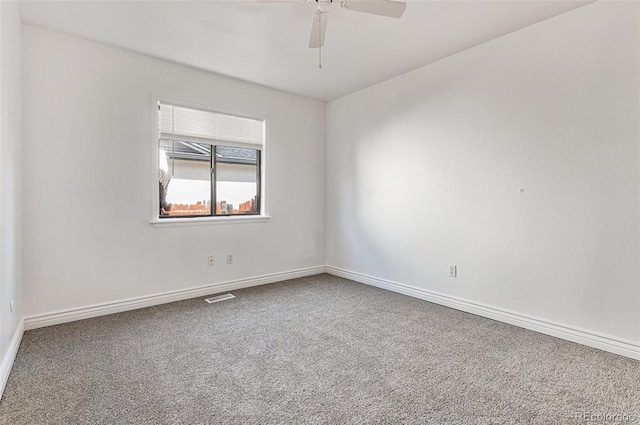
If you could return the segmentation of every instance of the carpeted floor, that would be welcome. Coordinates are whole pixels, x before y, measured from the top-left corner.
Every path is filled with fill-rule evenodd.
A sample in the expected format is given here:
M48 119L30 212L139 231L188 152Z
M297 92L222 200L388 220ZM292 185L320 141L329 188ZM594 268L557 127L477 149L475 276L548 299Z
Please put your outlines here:
M640 362L329 275L320 275L232 292L238 298L209 305L200 298L40 329L26 332L0 405L0 424L457 424L556 424L611 423L640 422Z

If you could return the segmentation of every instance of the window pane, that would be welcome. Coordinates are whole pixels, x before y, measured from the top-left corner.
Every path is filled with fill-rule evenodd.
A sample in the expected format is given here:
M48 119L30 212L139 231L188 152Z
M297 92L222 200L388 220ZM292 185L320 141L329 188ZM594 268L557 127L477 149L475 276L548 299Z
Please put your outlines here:
M159 205L161 218L208 215L211 213L211 190L210 175L211 163L211 145L198 143L167 140L160 139L159 144L159 180L160 194Z
M259 150L222 146L217 146L215 159L216 183L216 215L232 215L259 214Z

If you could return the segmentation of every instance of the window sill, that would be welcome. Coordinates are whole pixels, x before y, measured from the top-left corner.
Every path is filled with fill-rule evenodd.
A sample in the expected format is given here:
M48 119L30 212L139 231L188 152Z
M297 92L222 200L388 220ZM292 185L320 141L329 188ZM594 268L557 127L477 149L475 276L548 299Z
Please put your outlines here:
M235 216L213 217L178 218L158 219L153 220L149 223L154 227L173 227L194 226L209 225L232 224L266 222L271 218L271 216L259 215L253 216Z

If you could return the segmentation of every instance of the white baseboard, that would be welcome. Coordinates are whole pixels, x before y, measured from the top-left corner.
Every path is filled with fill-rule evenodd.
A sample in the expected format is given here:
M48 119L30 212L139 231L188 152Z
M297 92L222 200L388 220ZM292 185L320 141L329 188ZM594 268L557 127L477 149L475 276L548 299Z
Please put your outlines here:
M319 266L295 270L212 284L133 298L70 309L35 315L26 317L24 321L24 329L29 330L79 320L131 310L213 294L221 292L261 285L302 277L325 273L325 266Z
M424 300L520 327L599 349L635 359L640 360L640 343L626 340L538 318L525 315L495 307L473 302L404 284L374 277L327 265L325 272L341 277Z
M635 342L546 320L459 298L331 266L319 266L224 282L111 302L26 317L14 337L0 368L0 388L4 388L7 379L24 331L88 318L141 308L238 289L272 283L326 272L337 276L424 300L556 337L635 359L640 360L640 344Z
M0 398L2 395L5 388L15 359L24 333L24 320L20 320L19 324L15 331L9 346L0 365Z

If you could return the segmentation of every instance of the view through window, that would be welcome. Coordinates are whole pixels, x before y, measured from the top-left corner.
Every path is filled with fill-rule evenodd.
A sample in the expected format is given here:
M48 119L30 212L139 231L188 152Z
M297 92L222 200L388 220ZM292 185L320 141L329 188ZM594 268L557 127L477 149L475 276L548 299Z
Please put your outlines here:
M159 218L243 215L260 215L261 157L263 142L263 121L259 120L159 103L159 139L158 143L159 161L158 177L159 185Z

